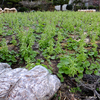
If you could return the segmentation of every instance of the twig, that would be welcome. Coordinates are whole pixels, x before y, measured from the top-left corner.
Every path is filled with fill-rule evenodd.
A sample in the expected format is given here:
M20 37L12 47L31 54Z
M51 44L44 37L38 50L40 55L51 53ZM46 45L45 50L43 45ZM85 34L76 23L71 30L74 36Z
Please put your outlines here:
M12 84L14 85L11 84L9 89L7 93L5 95L6 100L8 100L9 93L11 92L11 91L19 81L21 78L19 78L16 83Z
M85 88L90 90L93 91L93 92L99 99L100 100L100 95L96 90L97 85L100 83L100 78L95 82L93 83L95 84L83 84L81 81L79 86L78 84L79 87L82 86Z

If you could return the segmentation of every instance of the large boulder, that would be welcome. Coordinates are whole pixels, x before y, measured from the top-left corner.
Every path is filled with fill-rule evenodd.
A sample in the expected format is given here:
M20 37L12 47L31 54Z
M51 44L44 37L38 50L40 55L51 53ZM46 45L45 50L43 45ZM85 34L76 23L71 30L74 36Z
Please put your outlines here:
M56 93L59 88L61 84L59 79L55 76L57 75L51 75L48 71L47 69L40 65L36 66L32 69L29 71L26 69L21 68L11 69L9 65L5 63L0 63L0 100L50 100L55 93Z

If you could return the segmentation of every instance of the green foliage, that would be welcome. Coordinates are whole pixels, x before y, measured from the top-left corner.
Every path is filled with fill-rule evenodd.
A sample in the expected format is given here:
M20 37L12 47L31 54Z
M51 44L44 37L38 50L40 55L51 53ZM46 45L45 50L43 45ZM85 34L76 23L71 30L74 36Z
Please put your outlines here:
M12 2L7 2L8 5L12 5Z
M68 4L69 0L53 0L53 4L55 5L59 5Z
M6 0L4 1L10 2L17 3L23 0Z
M72 4L68 4L66 8L68 10L72 10Z
M77 4L78 3L82 3L82 0L75 0L73 3Z
M15 40L15 36L12 36L12 40L10 41L13 45L17 45L17 41Z
M96 7L91 5L87 8L90 9L96 9Z
M18 8L20 6L19 2L23 0L2 0L4 1L3 5L4 7L13 8L13 7Z
M68 39L67 40L67 49L69 50L73 50L77 51L79 44L80 43L71 38L70 38Z
M68 56L60 58L60 63L56 66L59 68L58 75L59 77L60 75L61 81L64 81L62 75L63 74L65 74L63 73L70 75L68 76L73 76L73 78L75 74L77 74L78 69L76 67L77 64L75 62L73 57Z
M14 51L13 50L11 51L8 50L8 47L5 39L3 38L1 43L0 56L0 62L6 61L7 62L11 65L12 64L14 64L18 61L16 59L19 55Z
M8 47L6 41L5 37L4 39L3 37L1 44L1 49L0 50L3 54L7 54L8 52Z
M57 40L55 51L57 54L64 52L63 51L61 47L61 45Z
M25 7L19 7L18 11L20 12L24 12L29 11L29 9Z
M64 81L63 74L66 74L72 77L74 77L74 75L77 75L78 77L78 79L80 79L84 76L83 75L84 70L86 74L90 74L94 73L96 75L100 75L99 70L100 66L97 61L96 63L95 61L95 64L92 63L91 65L89 61L88 62L86 56L83 56L79 54L78 55L75 59L75 57L70 55L68 56L64 56L60 58L60 63L58 63L57 67L59 68L58 75L58 76L61 80L63 82ZM96 69L97 68L99 69Z
M82 90L78 87L73 87L75 88L71 88L70 92L73 93L75 93L79 91L80 93L81 91Z
M77 80L82 79L83 75L83 73L88 74L92 74L99 75L100 67L99 62L100 64L100 50L99 52L97 43L99 42L100 32L100 24L98 23L100 20L99 15L100 17L100 13L96 12L97 13L91 13L77 12L72 12L68 11L64 12L59 11L58 13L57 11L51 12L41 12L37 11L39 12L21 13L14 13L4 14L6 13L1 14L0 19L0 62L6 62L12 64L20 63L21 64L25 63L28 66L26 66L29 70L33 68L36 65L43 65L44 66L52 72L53 69L51 68L52 64L56 67L57 64L58 70L57 76L60 78L63 83L64 79L64 76L62 75L66 74L70 76L70 77L74 77L77 76L76 78ZM14 47L12 50L8 49L10 47L7 45L13 45ZM89 42L85 42L87 38L89 38Z

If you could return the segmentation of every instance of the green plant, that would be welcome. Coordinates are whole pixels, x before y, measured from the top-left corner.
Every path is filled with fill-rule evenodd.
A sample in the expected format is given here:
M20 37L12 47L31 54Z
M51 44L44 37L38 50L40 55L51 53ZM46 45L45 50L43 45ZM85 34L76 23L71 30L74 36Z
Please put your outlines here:
M79 91L80 93L81 91L82 90L78 87L73 87L75 88L71 88L70 92L73 93L75 93Z
M20 56L19 55L18 56L16 52L12 50L13 51L9 51L8 48L6 41L7 40L3 38L1 42L0 55L0 59L1 57L0 61L2 61L0 62L7 61L10 65L17 62L16 57Z
M91 5L87 8L90 9L94 9L97 8Z
M25 7L21 7L17 10L20 12L24 12L29 11L29 9Z
M17 41L15 40L15 36L13 34L12 39L10 42L11 43L15 46L17 45Z
M61 45L59 41L57 41L55 48L56 46L55 51L55 53L58 54L63 52Z
M61 81L65 81L63 79L62 73L63 75L64 73L70 75L68 76L73 76L73 78L75 74L76 75L78 70L76 66L77 66L76 61L75 63L75 58L74 58L70 56L64 56L66 57L61 57L60 59L60 63L56 66L59 68L58 75L61 79Z
M71 10L72 10L72 4L68 4L66 8L66 9Z
M71 38L67 39L67 49L69 50L73 50L77 51L78 50L79 42L78 42Z
M91 40L93 48L91 49L93 50L92 55L94 52L94 56L95 58L98 54L97 49L97 44L95 42L97 37L94 33L92 36L92 40Z

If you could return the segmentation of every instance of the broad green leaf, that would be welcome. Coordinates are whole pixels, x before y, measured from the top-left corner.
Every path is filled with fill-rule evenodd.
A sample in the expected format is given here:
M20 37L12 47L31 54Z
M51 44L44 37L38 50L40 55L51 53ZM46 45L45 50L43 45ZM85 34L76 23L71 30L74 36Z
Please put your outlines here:
M100 76L100 72L97 70L95 70L94 73L95 75Z
M97 68L97 65L93 63L92 63L90 67L88 68L91 70L92 70Z
M83 73L84 69L83 67L78 67L78 73Z
M94 54L94 52L89 52L89 54L88 52L89 56L93 56Z
M63 75L58 73L57 76L60 78L61 82L64 82L64 78Z
M51 56L51 59L55 59L55 56Z
M78 79L82 79L83 77L83 73L81 73L78 75Z
M83 64L83 66L84 68L88 68L90 65L89 61L85 61Z
M62 74L63 73L65 72L61 69L59 69L58 73Z
M84 72L87 74L92 74L93 72L93 70L90 70L88 69Z
M62 63L60 63L56 66L59 68L63 67L62 66Z

